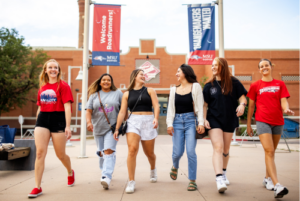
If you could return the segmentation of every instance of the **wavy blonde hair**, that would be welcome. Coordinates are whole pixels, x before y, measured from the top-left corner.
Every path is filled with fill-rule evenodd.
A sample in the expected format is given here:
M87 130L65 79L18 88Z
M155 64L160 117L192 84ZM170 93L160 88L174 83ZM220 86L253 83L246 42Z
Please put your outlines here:
M47 67L48 63L53 62L57 63L58 68L59 72L57 78L57 82L60 83L61 77L61 68L58 62L54 59L49 59L51 60L46 61L44 65L43 64L43 68L39 76L39 84L40 88L45 85L49 82L49 77L46 72ZM59 89L59 86L58 87Z
M89 86L88 91L88 97L96 92L100 91L101 90L101 86L100 85L101 81L104 76L109 76L111 80L111 85L110 89L113 91L116 91L117 89L114 84L113 79L111 75L107 73L103 73L105 74L102 74L100 78L95 81Z
M134 70L133 70L130 76L130 83L127 90L129 91L133 89L135 85L135 79L139 73L139 72L144 70L140 69L136 69Z

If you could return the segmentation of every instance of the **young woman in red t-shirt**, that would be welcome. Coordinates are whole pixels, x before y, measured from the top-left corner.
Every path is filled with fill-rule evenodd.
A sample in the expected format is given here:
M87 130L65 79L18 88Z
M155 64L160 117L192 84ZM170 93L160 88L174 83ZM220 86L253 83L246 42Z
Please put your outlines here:
M61 80L61 69L59 64L55 59L50 59L44 64L43 69L40 75L40 88L38 93L37 102L38 107L37 116L37 120L34 133L36 149L35 172L35 182L36 186L28 196L29 197L36 197L42 194L41 182L44 169L45 159L50 138L52 137L53 146L57 156L66 168L68 173L68 186L73 186L75 182L74 173L71 167L71 162L69 156L66 155L65 148L66 141L71 138L72 133L70 128L71 118L71 103L73 102L73 98L71 90L68 84Z
M262 59L259 63L258 69L262 75L262 79L251 84L249 91L247 95L249 98L249 104L247 120L247 133L251 136L253 135L253 131L251 127L251 121L255 105L257 109L255 115L257 130L259 137L265 152L266 176L264 179L263 184L268 190L275 190L274 194L275 198L281 198L288 193L288 189L280 184L278 181L275 163L274 160L274 154L280 139L283 132L284 119L283 118L283 112L289 114L294 114L294 112L290 110L287 100L290 96L286 86L283 81L273 79L272 74L272 63L267 59Z

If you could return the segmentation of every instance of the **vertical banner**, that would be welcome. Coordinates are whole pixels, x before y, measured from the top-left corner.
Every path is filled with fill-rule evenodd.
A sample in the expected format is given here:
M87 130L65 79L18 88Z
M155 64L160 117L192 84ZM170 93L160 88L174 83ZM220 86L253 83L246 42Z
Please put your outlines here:
M101 65L120 66L120 27L121 5L107 5L95 4L94 7L93 38L92 61L92 65Z
M212 62L215 57L215 23L214 4L192 4L188 6L188 21L189 37L189 41L190 47L188 64L191 65L199 64L201 65L212 64Z

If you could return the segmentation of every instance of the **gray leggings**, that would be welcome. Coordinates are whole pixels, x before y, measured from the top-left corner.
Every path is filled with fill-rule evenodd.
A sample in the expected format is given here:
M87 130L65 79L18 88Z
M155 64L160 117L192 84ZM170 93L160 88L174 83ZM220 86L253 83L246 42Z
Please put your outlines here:
M285 126L281 125L273 126L267 123L256 121L257 130L257 134L259 135L261 134L268 133L274 135L281 135L283 132L283 127Z

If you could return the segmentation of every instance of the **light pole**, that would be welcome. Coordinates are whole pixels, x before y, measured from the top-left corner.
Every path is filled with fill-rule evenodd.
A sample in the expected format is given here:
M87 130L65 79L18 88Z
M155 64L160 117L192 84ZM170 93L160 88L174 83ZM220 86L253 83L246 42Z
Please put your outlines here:
M223 57L223 58L225 57L224 50L224 37L223 20L223 0L218 0L215 2L218 6L218 18L219 34L219 57Z
M83 93L77 93L76 104L76 119L75 123L76 127L74 128L74 132L77 132L77 121L78 113L79 107L78 109L79 105L78 100L78 96L82 94ZM81 113L82 111L82 106L81 108ZM81 99L82 101L82 98Z
M82 67L80 66L68 66L68 84L70 87L71 89L71 70L74 68L80 68L80 70L78 75L75 80L82 80ZM69 139L66 144L66 146L72 146L72 144L70 140L71 139Z
M86 153L86 122L85 113L86 115L85 108L87 100L87 90L88 82L87 84L88 76L89 55L88 43L89 39L89 18L90 0L85 0L84 24L84 31L83 52L83 71L82 92L82 101L81 122L81 130L80 139L81 137L80 144L80 154L77 158L87 158Z

